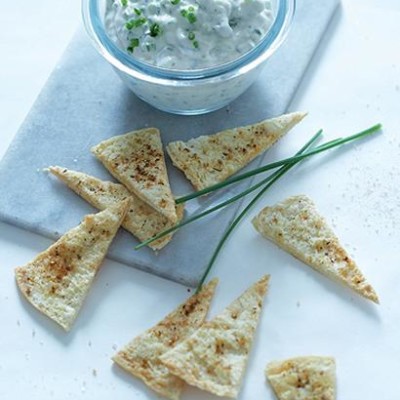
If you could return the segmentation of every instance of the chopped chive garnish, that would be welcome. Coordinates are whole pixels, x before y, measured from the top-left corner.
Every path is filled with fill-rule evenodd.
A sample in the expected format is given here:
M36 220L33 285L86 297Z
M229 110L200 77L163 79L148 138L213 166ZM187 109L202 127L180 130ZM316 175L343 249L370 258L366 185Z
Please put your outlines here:
M149 53L151 50L155 50L156 48L156 47L155 43L149 43L151 44L146 44L146 48Z
M189 32L188 37L189 40L194 40L195 39L195 35L194 32Z
M146 18L138 18L140 19L136 20L135 25L135 27L138 27L146 23Z
M368 129L353 135L343 138L332 140L309 151L305 151L316 138L320 135L322 131L318 132L305 147L304 147L294 156L274 163L268 164L260 168L257 168L244 174L235 177L236 181L251 177L261 172L264 172L279 166L282 168L266 178L262 181L254 185L235 196L201 213L187 219L174 226L163 231L153 237L138 244L135 248L135 251L175 231L184 226L234 202L265 184L272 185L281 175L286 172L285 168L289 169L297 163L306 158L352 141L357 140L374 133L381 129L381 124L377 124ZM213 186L186 196L176 199L176 204L183 203L186 201L204 194L204 192L208 193L215 190L220 189L232 183L235 178L232 178Z
M181 15L188 20L188 22L192 24L196 22L197 20L197 18L194 12L195 11L194 7L189 7L188 10L184 9L181 10Z
M273 174L263 180L240 193L223 202L220 203L215 206L208 209L200 213L188 218L172 227L165 230L161 232L155 236L141 243L135 247L136 250L162 237L179 229L184 226L218 210L236 201L252 192L268 182L273 178ZM321 129L313 138L317 139L322 133Z
M140 19L132 20L128 21L125 25L125 28L128 30L132 30L133 28L137 28L143 25L147 22L146 18L138 18Z
M187 20L188 18L189 23L193 24L194 23L197 21L197 17L196 16L193 12L189 12L187 15Z
M126 7L128 4L128 0L121 0L121 3L123 7Z
M134 8L134 10L135 14L139 16L140 14L141 16L141 12L142 13L140 9Z
M130 44L127 48L127 52L128 51L132 53L133 52L135 48L139 46L139 40L138 38L134 38L130 40Z
M150 35L151 37L155 37L157 36L161 33L161 29L158 23L153 23L150 27Z
M171 0L171 4L176 5L180 3L180 0Z

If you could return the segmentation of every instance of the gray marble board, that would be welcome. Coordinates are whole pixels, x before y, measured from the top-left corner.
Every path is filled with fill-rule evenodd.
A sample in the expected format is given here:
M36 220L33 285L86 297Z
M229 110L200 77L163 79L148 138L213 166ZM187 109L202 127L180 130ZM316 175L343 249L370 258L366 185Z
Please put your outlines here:
M54 239L79 223L83 216L94 211L92 207L78 197L61 183L42 170L51 164L86 172L103 179L112 179L91 154L89 148L108 137L148 126L161 128L163 143L212 133L230 127L244 125L285 112L338 4L338 0L299 0L294 22L286 42L272 57L256 83L245 93L228 107L207 115L195 116L177 116L158 111L143 102L125 88L111 68L92 48L82 29L78 30L13 141L0 164L0 220ZM110 249L108 257L126 264L190 286L197 284L218 241L237 211L239 205L235 205L210 217L199 221L180 230L169 245L157 254L146 248L139 251L132 250L137 241L129 234L121 230ZM182 194L193 190L182 174L168 163L172 189L175 194ZM243 183L229 192L209 197L205 200L188 203L186 214L190 215L227 196L249 183ZM259 158L251 166L261 163Z

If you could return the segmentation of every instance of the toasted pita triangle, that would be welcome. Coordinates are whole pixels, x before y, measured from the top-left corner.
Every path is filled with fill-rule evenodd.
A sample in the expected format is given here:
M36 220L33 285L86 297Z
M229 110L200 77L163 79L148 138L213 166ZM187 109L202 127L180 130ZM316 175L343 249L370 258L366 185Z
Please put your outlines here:
M254 158L269 148L295 125L305 117L305 113L296 112L260 122L256 124L227 130L208 136L201 136L185 142L181 141L172 142L167 145L167 151L175 166L183 171L186 176L198 191L204 188L223 181L251 162Z
M269 277L265 276L246 291L220 314L210 321L206 322L188 338L160 358L172 373L192 385L220 396L234 397L238 395L246 366L255 331L257 327L265 293L267 289Z
M159 130L154 128L148 128L113 137L100 143L91 150L114 177L126 186L126 188L167 218L173 223L178 220L175 207L175 202L171 192Z
M129 198L129 207L125 218L122 223L123 228L136 236L141 242L174 225L166 217L162 215L129 191L121 184L101 180L89 175L79 172L55 166L56 167L49 167L49 171L65 183L70 188L96 208L103 210L111 205ZM162 249L172 238L173 234L171 234L149 244L152 249L157 250ZM178 205L177 210L178 220L182 219L184 209L182 205Z
M165 366L160 362L159 357L165 353L191 334L203 323L209 308L210 303L218 280L214 279L199 292L191 297L156 325L134 339L125 347L114 356L113 360L120 366L133 375L143 380L146 384L160 395L172 400L178 400L180 396L184 383L181 379L171 374Z
M55 243L46 250L38 255L33 261L22 267L18 267L15 271L17 283L21 291L29 302L40 311L68 331L71 327L86 297L96 273L107 252L108 248L118 229L126 213L128 206L127 200L110 207L99 213L86 216L80 225L72 229L65 234Z
M366 298L378 303L378 297L371 285L367 283L362 273L343 247L334 233L322 216L318 212L312 200L305 196L300 195L291 197L272 207L266 207L252 221L255 228L264 236L274 242L280 247L321 273L332 279L349 287Z
M267 365L266 372L266 376L279 400L335 400L336 394L335 359L328 357L309 356L307 357L299 357L286 360L273 362Z

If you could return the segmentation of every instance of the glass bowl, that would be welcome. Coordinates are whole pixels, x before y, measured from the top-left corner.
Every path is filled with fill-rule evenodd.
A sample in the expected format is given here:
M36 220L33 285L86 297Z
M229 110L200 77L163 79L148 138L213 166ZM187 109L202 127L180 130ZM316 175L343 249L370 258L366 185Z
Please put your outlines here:
M104 20L106 0L82 0L82 10L84 25L93 45L104 58L108 61L125 84L141 99L157 108L170 113L189 115L203 114L220 108L230 103L246 90L257 78L260 72L271 56L285 39L292 21L295 9L295 0L272 0L272 9L274 13L274 20L266 36L249 52L230 62L216 66L201 69L189 70L168 69L150 65L135 59L117 46L107 35L104 25Z

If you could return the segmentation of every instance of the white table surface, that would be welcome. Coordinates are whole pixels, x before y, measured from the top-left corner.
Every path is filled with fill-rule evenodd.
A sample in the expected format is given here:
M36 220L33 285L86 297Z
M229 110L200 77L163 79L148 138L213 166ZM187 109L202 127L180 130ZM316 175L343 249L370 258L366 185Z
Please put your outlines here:
M358 131L377 122L385 124L380 136L337 152L308 161L294 171L270 191L234 234L216 263L212 275L220 277L220 284L210 315L214 315L264 273L271 273L271 284L240 397L244 399L274 399L263 375L265 364L274 359L313 354L334 356L337 361L338 399L355 400L397 400L400 363L400 310L399 304L400 268L400 145L399 130L400 100L400 3L396 0L343 0L342 8L335 17L308 71L290 108L310 111L308 118L276 147L275 155L279 158L293 153L320 127L324 127L328 139ZM113 366L110 358L120 346L160 319L189 295L186 288L113 262L106 261L71 333L67 334L33 309L18 293L13 276L14 267L25 264L52 242L46 239L0 223L0 399L97 399L156 399L142 384ZM3 1L0 17L0 159L80 21L79 1L56 2ZM302 192L313 198L379 294L382 305L375 306L322 277L260 237L251 226L250 219L263 206ZM212 395L190 388L185 391L183 399L215 399Z

